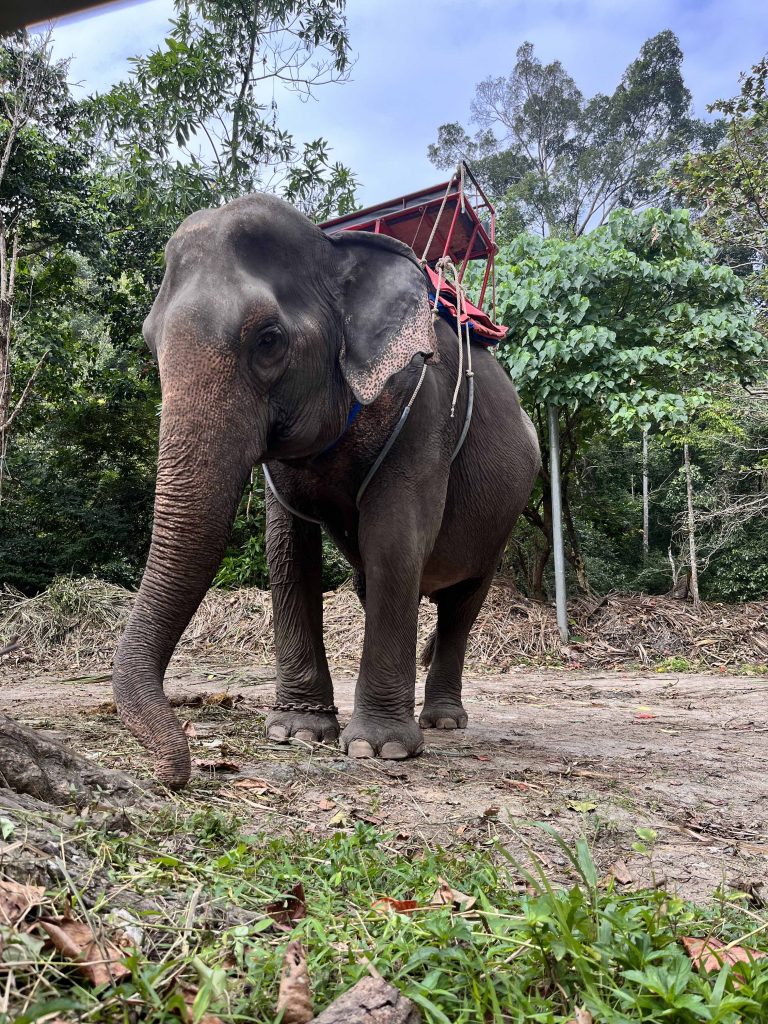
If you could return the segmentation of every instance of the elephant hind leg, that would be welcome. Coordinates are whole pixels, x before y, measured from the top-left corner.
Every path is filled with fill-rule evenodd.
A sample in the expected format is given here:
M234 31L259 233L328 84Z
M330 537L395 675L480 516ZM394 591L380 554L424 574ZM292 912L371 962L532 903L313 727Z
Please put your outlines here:
M466 580L446 588L435 595L438 613L436 630L429 639L422 654L422 663L429 666L425 689L425 702L418 721L422 728L454 729L467 727L468 717L461 700L462 676L468 635L489 589L493 574L484 577Z

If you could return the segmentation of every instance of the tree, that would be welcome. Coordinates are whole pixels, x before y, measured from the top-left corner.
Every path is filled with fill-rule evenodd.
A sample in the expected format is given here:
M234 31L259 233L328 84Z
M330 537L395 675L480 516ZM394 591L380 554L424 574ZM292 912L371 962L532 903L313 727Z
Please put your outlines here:
M543 234L579 235L605 222L616 208L638 209L660 201L667 187L659 183L657 173L696 142L709 147L715 143L721 128L695 121L691 115L691 96L682 78L682 52L676 37L669 29L647 40L612 94L585 98L559 61L544 65L535 55L531 42L518 48L516 62L509 76L484 79L477 87L472 106L472 120L479 129L473 138L459 123L441 125L437 143L428 147L429 158L439 167L452 167L460 157L472 160L474 168L496 199L504 201L502 222L510 235L524 228Z
M136 58L133 77L105 96L74 103L68 88L66 63L50 64L50 36L17 35L4 40L0 117L0 144L6 145L9 124L15 139L0 191L0 212L20 232L14 276L16 298L10 367L18 384L11 393L10 373L0 377L12 399L14 441L2 466L9 482L0 511L0 580L30 592L46 587L56 575L91 574L128 587L137 583L149 543L160 396L156 367L142 340L141 326L163 276L163 246L185 214L201 206L216 205L255 186L279 188L312 215L321 216L351 200L355 180L345 168L332 168L325 143L301 148L278 125L269 75L306 91L314 86L316 58L328 57L325 78L345 77L348 45L341 5L333 0L269 0L256 6L221 1L180 2L168 40L150 56ZM241 517L219 583L264 583L263 502L254 498ZM29 54L37 46L51 67L51 94L23 120L20 68L31 67ZM344 568L326 557L327 582L337 582ZM246 30L254 40L252 55L240 46ZM37 398L17 406L25 392Z
M257 189L279 192L321 217L354 208L354 179L347 167L330 161L328 144L320 137L301 146L279 123L275 86L302 92L307 98L318 85L345 79L349 66L349 44L341 0L175 0L176 17L164 44L146 56L134 58L131 77L93 101L94 116L102 119L116 159L141 186L139 193L154 210L161 209L177 219L196 209L217 204Z
M72 101L67 83L68 62L52 60L50 32L35 35L19 32L0 38L0 498L2 493L9 432L29 397L48 352L43 350L14 399L14 355L12 351L20 282L27 304L31 301L36 265L48 263L58 249L84 244L93 228L93 216L88 209L86 165L89 154L79 131L77 105Z
M500 318L511 329L498 351L544 435L547 405L559 409L562 438L563 512L571 559L583 587L587 579L571 505L577 460L594 434L606 426L615 431L683 425L696 410L706 406L723 381L741 378L748 381L756 363L766 352L767 340L754 329L754 313L745 298L743 282L730 268L711 263L712 248L694 232L687 212L650 209L638 215L618 210L603 226L580 238L564 239L521 235L501 251L497 260ZM545 487L525 512L529 522L540 530L545 540L532 581L539 597L551 540L551 510Z
M727 125L723 144L712 152L690 153L673 168L670 179L677 196L696 211L698 229L718 246L720 258L747 278L750 293L758 304L763 329L768 329L768 55L742 77L741 94L733 99L716 101L709 109L723 114Z

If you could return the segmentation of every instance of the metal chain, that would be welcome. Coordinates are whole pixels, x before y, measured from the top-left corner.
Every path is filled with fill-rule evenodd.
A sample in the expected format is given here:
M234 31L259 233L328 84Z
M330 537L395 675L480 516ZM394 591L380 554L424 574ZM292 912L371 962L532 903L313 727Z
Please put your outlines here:
M270 710L291 712L292 711L303 712L338 714L338 707L334 705L313 704L300 702L279 702L270 706Z

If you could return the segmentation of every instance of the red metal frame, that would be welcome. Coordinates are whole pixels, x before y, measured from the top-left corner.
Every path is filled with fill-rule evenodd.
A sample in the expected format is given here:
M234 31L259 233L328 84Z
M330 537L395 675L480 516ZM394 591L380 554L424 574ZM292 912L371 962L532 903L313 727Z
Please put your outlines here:
M388 235L408 244L421 259L433 268L440 257L449 256L458 267L458 278L462 280L470 260L486 259L478 306L482 307L497 250L495 239L495 210L466 163L462 163L449 181L327 221L319 226L328 234L362 230ZM443 226L447 221L449 229L444 233Z

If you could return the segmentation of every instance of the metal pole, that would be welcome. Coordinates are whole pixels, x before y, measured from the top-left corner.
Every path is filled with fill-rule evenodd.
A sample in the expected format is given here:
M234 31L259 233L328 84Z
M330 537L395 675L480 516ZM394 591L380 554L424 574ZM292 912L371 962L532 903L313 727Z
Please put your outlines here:
M550 475L552 518L557 621L561 637L564 643L568 643L567 596L566 591L564 550L562 524L561 482L560 467L560 445L558 407L549 404L548 413L550 452Z
M649 551L649 491L648 468L648 428L644 426L642 437L642 490L643 512L643 559L647 562Z

